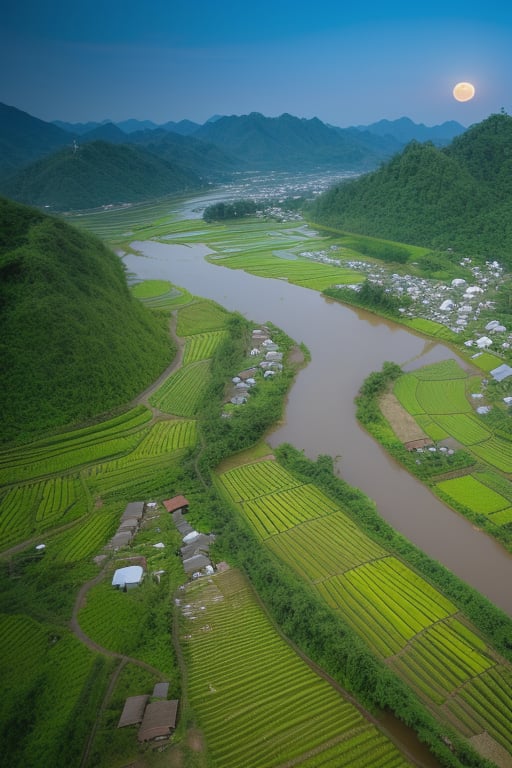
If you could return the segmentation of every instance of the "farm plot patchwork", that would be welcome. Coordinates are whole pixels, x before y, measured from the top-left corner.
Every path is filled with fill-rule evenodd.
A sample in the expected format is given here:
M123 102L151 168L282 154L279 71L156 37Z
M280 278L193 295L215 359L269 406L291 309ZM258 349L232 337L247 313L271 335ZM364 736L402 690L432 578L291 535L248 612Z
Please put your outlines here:
M0 485L18 483L43 475L64 472L78 466L96 462L107 457L126 453L133 449L143 436L142 428L150 421L152 416L149 409L139 406L111 420L89 427L35 442L22 448L0 452Z
M392 768L407 764L395 747L348 702L325 681L316 675L281 639L261 610L252 591L239 572L231 571L214 576L207 582L203 580L189 584L181 602L184 616L184 649L189 662L189 696L204 731L213 763L228 768L249 765L253 768L268 768L291 761L297 766L363 766L370 768L385 765Z
M245 515L262 539L287 530L306 521L326 515L336 510L337 506L312 484L306 484L296 488L292 488L243 502L243 510Z
M475 413L469 395L475 392L476 386L475 378L468 375L453 361L443 361L400 376L396 382L393 390L395 395L405 409L414 416L428 435L437 440L452 437L481 461L508 474L512 473L512 441L504 435L495 434L484 418Z
M409 640L435 622L452 614L457 610L455 606L410 569L394 557L388 556L352 569L319 583L317 587L324 598L331 607L342 612L358 632L381 654L386 657L398 652Z
M321 291L335 284L350 284L362 282L364 278L361 274L348 268L319 263L305 258L285 259L280 256L269 253L245 253L222 257L222 265L234 269L241 269L262 277L287 280L292 283L315 290Z
M8 490L0 500L0 549L8 546L11 542L34 534L65 520L67 522L86 513L88 509L87 499L81 482L78 476L63 476L28 484L20 485Z
M392 668L413 687L437 716L443 721L447 715L466 736L487 732L506 749L510 750L510 735L503 726L512 718L512 669L500 661L460 613L455 605L410 568L369 539L342 510L324 512L323 516L301 521L301 503L296 510L292 505L301 495L302 486L295 486L288 498L287 514L290 524L297 513L297 523L265 539L265 543L275 555L313 583L328 605L340 614L377 654L386 659ZM257 484L252 473L256 464L237 467L221 477L221 481L245 515L249 504L258 503L259 517L248 516L251 523L258 532L275 524L272 500L281 493L269 492L267 505L263 505L266 469L274 462L259 462ZM244 490L244 473L247 477L248 492ZM501 680L499 690L492 688ZM278 480L286 483L286 474Z

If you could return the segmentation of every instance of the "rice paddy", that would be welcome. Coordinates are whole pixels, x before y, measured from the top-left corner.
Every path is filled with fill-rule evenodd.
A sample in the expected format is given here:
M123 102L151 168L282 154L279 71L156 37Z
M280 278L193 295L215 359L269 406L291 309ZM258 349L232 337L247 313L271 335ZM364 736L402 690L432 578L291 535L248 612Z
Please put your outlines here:
M503 724L512 721L512 670L482 638L453 602L405 564L363 533L347 513L314 486L300 482L271 459L230 469L219 477L225 497L235 505L267 547L279 558L312 584L331 609L335 611L412 687L442 722L446 716L464 736L474 736L485 731L506 750L512 751L512 735ZM510 508L510 501L495 490L486 502L489 516ZM484 476L460 485L466 498L477 491L485 496Z
M292 763L303 768L355 766L370 768L385 765L392 768L408 764L388 739L333 687L309 668L280 637L262 611L249 585L238 571L226 571L209 579L189 584L179 602L184 619L182 640L189 665L189 695L206 737L212 764L229 768L250 765L254 768L271 768Z

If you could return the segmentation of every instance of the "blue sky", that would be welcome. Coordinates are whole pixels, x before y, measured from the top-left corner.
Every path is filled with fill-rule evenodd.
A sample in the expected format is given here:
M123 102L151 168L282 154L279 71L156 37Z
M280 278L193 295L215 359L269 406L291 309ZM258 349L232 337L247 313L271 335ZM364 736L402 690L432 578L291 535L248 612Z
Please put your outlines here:
M344 127L404 116L431 126L451 119L469 125L503 109L512 114L512 7L498 0L410 2L369 2L317 0L313 2L221 0L90 0L82 4L53 0L17 0L3 10L0 34L0 100L47 121L57 119L70 121L148 119L158 123L186 118L202 123L214 114L246 114L255 110L271 117L287 112L300 117L318 117L325 122ZM457 103L451 94L454 83L468 80L476 86L476 97L469 103Z

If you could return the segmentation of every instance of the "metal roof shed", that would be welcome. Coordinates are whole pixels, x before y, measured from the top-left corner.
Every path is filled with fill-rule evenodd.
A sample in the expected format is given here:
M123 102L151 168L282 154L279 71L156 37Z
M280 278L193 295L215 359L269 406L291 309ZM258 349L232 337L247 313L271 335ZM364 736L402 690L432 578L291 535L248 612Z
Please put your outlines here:
M115 572L112 581L112 586L122 589L129 589L136 586L139 586L143 579L144 571L142 567L143 566L135 565L117 569Z
M177 713L179 700L164 700L151 703L147 705L141 725L138 734L138 740L141 742L158 739L168 738L176 726Z
M149 697L148 695L139 695L127 698L117 727L119 728L140 723L142 722L147 701L148 701Z

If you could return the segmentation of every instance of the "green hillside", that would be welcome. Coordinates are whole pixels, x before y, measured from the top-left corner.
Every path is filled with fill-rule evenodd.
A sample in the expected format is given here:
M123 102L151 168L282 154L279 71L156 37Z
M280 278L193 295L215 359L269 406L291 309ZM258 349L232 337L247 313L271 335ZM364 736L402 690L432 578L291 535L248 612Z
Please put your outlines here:
M85 209L119 203L131 203L198 188L202 185L200 178L191 171L185 171L178 165L159 158L141 149L129 146L115 145L101 140L81 145L77 148L69 147L36 162L1 182L0 189L1 193L24 204L44 206L63 211Z
M0 381L0 407L2 415L2 441L28 439L48 429L84 420L127 402L152 381L165 367L172 355L166 325L132 297L128 290L122 262L97 239L45 214L0 198L0 351L2 370Z
M309 211L309 217L317 222L348 231L439 249L451 249L502 260L511 264L512 236L512 118L504 114L495 114L454 139L448 147L440 149L432 145L413 142L379 169L362 177L339 185L319 197Z

